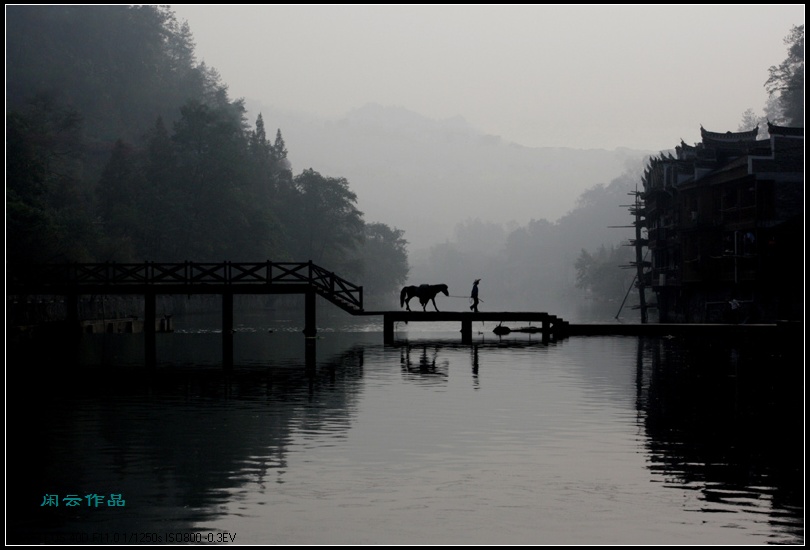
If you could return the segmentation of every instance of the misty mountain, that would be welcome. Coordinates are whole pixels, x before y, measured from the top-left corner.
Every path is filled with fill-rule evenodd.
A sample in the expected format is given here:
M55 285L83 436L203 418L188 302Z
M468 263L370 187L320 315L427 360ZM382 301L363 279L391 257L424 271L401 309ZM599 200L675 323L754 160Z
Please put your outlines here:
M379 220L405 231L404 238L410 243L408 284L449 283L452 297L441 297L442 309L464 309L473 278L484 278L485 309L552 311L567 318L613 318L634 274L621 266L630 262L632 250L626 245L633 234L628 206L649 155L661 153L648 151L525 147L477 132L461 116L439 122L404 109L367 105L336 121L246 104L249 120L260 112L270 128L278 127L284 135L294 172L312 168L327 175L347 178L367 221ZM596 304L577 284L577 261L584 250L609 257L608 271L616 289ZM386 307L399 308L397 292L379 298Z
M608 183L655 151L558 148L532 148L506 142L497 136L480 134L461 117L435 121L402 108L368 104L337 120L329 120L299 113L290 113L246 100L249 120L261 113L268 128L280 128L290 151L289 157L295 173L310 167L328 176L345 177L358 197L358 205L367 221L380 221L405 231L411 253L451 238L455 227L466 220L480 220L515 226L541 219L556 221L574 208L582 192L595 185Z

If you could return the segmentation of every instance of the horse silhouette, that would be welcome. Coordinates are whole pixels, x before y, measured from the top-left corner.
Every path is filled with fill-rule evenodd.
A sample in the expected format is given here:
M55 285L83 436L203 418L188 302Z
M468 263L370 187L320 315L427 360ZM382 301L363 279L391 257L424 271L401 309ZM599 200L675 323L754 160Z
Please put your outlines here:
M404 306L410 311L409 302L411 298L418 297L424 311L426 311L427 304L432 301L435 309L439 311L435 301L435 296L440 292L449 297L448 285L444 284L439 284L433 285L423 284L418 286L407 286L402 289L400 296L401 307Z

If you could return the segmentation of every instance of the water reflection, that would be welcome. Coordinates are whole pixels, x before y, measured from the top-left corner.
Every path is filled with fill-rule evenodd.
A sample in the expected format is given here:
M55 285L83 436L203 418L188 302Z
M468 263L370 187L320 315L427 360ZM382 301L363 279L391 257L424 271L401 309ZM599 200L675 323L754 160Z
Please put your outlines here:
M803 543L803 392L800 355L772 346L650 338L583 338L548 344L527 339L481 341L469 346L439 338L384 347L380 334L331 336L305 342L300 334L236 334L236 369L221 369L216 334L190 335L163 342L164 365L148 373L138 367L136 340L104 338L92 353L85 340L79 363L63 358L56 345L26 347L7 354L7 489L9 543L78 542L60 538L73 533L153 532L223 530L236 523L261 542L268 511L290 523L290 542L310 542L316 535L292 517L325 516L360 505L377 520L362 523L372 542L408 542L386 538L391 526L422 518L420 535L431 541L490 542L485 533L465 538L475 501L513 528L514 536L494 529L501 542L640 542L633 534L652 527L633 517L653 512L666 526L646 541L661 542L721 542L731 529L746 542ZM121 493L127 500L127 509L40 507L44 495ZM597 522L567 525L563 518L600 517L604 514L625 526L608 537ZM600 484L616 484L632 506L611 510ZM364 540L346 526L345 540ZM641 456L646 476L631 466ZM406 538L420 542L415 530L405 529ZM713 516L724 518L709 536ZM424 506L434 519L413 514Z
M478 346L473 344L472 349L472 373L475 390L480 388L478 375L480 366Z
M804 477L804 413L800 350L786 345L765 345L759 342L722 343L703 340L679 341L641 338L638 342L637 369L637 407L643 415L649 466L665 486L693 491L698 495L700 512L710 514L745 510L764 516L761 521L775 525L770 543L793 543L803 539L803 521Z
M496 335L491 341L480 340L472 344L466 344L455 341L441 340L404 340L387 345L399 351L399 360L406 379L417 379L439 383L445 382L449 375L450 360L441 358L452 353L460 352L469 355L473 385L476 389L480 387L479 371L481 367L480 350L510 350L517 352L547 347L550 343L529 335L516 338L512 335L511 339ZM549 340L553 346L555 341ZM484 333L479 332L479 336Z
M414 374L424 380L430 380L440 383L448 377L449 361L436 361L441 349L441 344L434 344L430 346L426 344L421 345L405 345L400 347L400 362L402 366L403 374L406 374L406 378L412 378Z
M27 371L9 375L14 390L7 396L9 440L7 498L21 505L7 510L11 539L20 543L61 542L114 542L102 540L70 541L57 534L88 532L88 526L97 525L106 532L188 531L195 524L219 516L218 507L228 501L231 490L249 482L258 484L283 483L291 445L296 434L328 433L337 438L348 428L361 388L364 348L352 347L317 364L308 349L306 362L239 370L174 367L158 370L126 369L111 373L112 365L82 369L50 357L51 363L13 361ZM124 495L127 510L84 506L65 508L64 496L77 495L83 501L88 493ZM41 508L44 495L56 495L62 498L63 507Z

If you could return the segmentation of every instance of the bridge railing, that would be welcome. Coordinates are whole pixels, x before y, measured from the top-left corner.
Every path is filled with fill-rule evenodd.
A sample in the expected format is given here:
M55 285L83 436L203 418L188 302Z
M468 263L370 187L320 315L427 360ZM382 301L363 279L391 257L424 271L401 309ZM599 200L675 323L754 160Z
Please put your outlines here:
M339 305L355 307L361 310L363 309L362 287L355 285L344 279L310 262L309 263L309 281L318 289L320 294Z
M46 294L49 288L90 286L103 287L142 285L167 286L188 286L209 284L243 286L247 285L308 284L314 287L318 293L340 306L350 310L363 308L362 288L310 262L271 262L247 263L237 262L203 263L185 261L181 263L118 263L114 262L98 263L43 264L22 266L7 266L6 277L9 292L33 291Z

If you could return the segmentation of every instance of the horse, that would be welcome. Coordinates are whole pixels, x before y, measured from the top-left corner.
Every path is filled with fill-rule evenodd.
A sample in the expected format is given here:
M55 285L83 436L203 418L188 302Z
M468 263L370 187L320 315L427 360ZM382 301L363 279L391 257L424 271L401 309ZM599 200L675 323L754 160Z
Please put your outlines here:
M435 296L440 292L449 297L448 285L444 284L439 284L433 285L423 284L418 286L407 286L402 289L400 296L401 307L404 306L410 312L409 302L411 298L418 297L424 311L426 311L426 307L429 301L432 301L437 312L439 311L435 301Z

